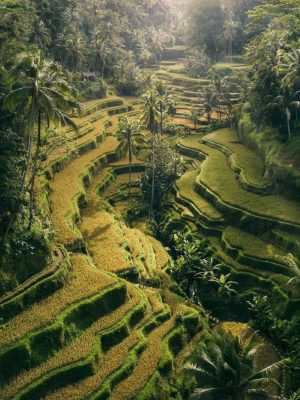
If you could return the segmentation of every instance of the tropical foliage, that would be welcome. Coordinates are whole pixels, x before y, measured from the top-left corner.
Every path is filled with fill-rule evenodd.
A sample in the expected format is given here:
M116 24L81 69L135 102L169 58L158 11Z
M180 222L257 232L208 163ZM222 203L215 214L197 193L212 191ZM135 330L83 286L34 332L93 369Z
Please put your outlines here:
M265 385L275 380L270 377L274 371L279 369L284 365L284 361L276 362L262 369L258 368L255 362L259 346L254 335L247 337L243 335L239 337L235 337L229 333L222 333L214 335L207 343L205 347L194 357L193 362L185 366L186 371L196 379L197 387L191 399L222 399L243 400L251 398L255 399L259 398L272 399L275 397L268 393Z

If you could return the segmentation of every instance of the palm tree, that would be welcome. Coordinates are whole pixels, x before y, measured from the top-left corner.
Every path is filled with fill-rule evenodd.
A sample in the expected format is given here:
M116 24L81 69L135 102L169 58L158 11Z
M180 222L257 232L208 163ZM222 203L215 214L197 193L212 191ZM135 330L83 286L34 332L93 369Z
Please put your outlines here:
M38 45L45 50L47 46L51 45L51 35L49 31L45 26L44 22L37 18L33 21L32 27L33 33L32 31L33 38L33 42Z
M103 80L106 66L110 57L111 57L111 50L106 40L101 38L96 35L93 41L92 42L92 57L91 66L93 71L98 70L101 68L101 76Z
M282 261L286 263L290 268L291 271L294 276L287 282L287 285L291 285L290 284L295 282L297 283L300 283L300 267L298 264L296 259L293 254L290 253L286 256L282 257L278 256L277 258Z
M203 108L204 106L204 111L206 114L207 120L209 125L211 123L211 119L214 108L217 108L218 102L218 100L216 92L209 88L207 88L204 94L204 101Z
M194 127L195 131L197 129L197 125L199 122L199 116L198 112L194 106L190 111L189 117L192 123L194 123Z
M129 186L128 197L131 193L131 181L132 181L131 177L132 173L132 156L135 151L141 144L145 143L145 137L141 131L141 127L137 121L130 121L127 117L123 117L125 118L120 119L118 127L117 136L119 140L125 140L127 143L129 158L128 157L129 163Z
M224 34L226 41L227 39L229 44L228 46L228 50L229 62L232 63L233 51L233 42L237 32L237 28L239 27L239 23L238 22L233 20L231 15L229 17L225 23L224 30Z
M59 61L63 65L73 71L77 72L78 69L82 64L84 60L84 55L83 40L78 32L72 32L72 34L65 35L63 34L59 34L55 44L54 52L55 50L56 60Z
M291 115L291 107L293 107L293 103L290 99L288 95L285 93L275 97L269 96L265 98L270 100L267 105L267 108L273 109L279 111L280 114L285 118L287 126L288 136L288 141L290 141L291 137L291 129L290 125Z
M143 109L141 115L141 120L146 126L150 131L152 135L152 157L151 161L152 167L152 176L151 197L150 212L153 217L154 192L155 184L155 153L154 151L155 135L157 131L157 126L159 119L160 114L159 111L159 100L156 90L152 89L145 94L142 98Z
M283 72L285 75L282 80L283 85L284 85L289 88L291 88L300 81L300 49L296 49L291 46L290 47L291 52L289 53L285 53L282 58L282 62L279 67Z
M140 75L139 79L140 91L141 94L144 94L154 88L156 82L156 78L154 74L152 72L148 71L143 71Z
M172 117L175 115L176 115L177 109L176 109L178 102L178 101L177 97L170 93L168 93L165 98L166 111L168 115Z
M297 391L291 394L288 398L288 400L300 400L300 389L297 390Z
M158 96L158 100L160 119L160 133L162 136L163 130L163 122L164 114L167 113L173 116L176 112L176 108L177 102L174 96L172 95L163 81L159 80L160 81L157 81L155 86Z
M20 187L20 198L25 188L25 183L31 163L32 165L32 175L30 179L28 187L30 190L30 222L29 226L31 226L33 215L33 202L35 179L37 172L37 166L42 142L41 138L42 128L44 121L49 125L51 122L56 124L69 125L76 127L67 114L70 110L81 109L79 103L73 99L74 92L72 88L68 83L65 75L62 71L59 65L51 61L43 59L40 53L33 55L29 53L27 54L22 54L12 72L13 88L4 99L4 107L11 112L15 112L18 117L23 116L25 128L25 133L27 137L27 154ZM35 153L32 159L32 154L35 132L35 128L37 128L37 136ZM10 229L13 217L8 227Z
M278 397L272 396L263 389L263 386L271 382L278 383L271 378L272 374L282 366L286 364L287 360L282 360L274 363L260 370L256 367L256 357L260 346L256 343L254 335L249 338L244 336L236 337L229 333L221 333L214 336L199 353L194 358L193 362L186 365L185 369L189 375L195 377L198 386L191 398L198 400L244 400L252 398L255 399L273 399Z

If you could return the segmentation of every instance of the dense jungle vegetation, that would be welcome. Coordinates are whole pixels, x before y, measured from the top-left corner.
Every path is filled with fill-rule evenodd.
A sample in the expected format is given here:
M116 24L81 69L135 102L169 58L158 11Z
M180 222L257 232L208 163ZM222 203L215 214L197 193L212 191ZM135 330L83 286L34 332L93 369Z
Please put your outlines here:
M277 399L300 400L300 2L295 0L0 0L0 398L19 400L89 399L142 400L192 399L215 400Z

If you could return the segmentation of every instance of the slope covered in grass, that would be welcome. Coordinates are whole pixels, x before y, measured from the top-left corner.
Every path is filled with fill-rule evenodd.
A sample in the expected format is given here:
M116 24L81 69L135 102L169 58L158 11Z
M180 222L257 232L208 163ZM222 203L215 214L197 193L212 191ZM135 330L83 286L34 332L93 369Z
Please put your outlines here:
M197 150L207 156L202 165L201 171L197 179L204 187L208 189L218 198L229 205L259 215L276 220L281 220L300 227L300 206L298 202L280 195L261 196L258 194L245 191L238 183L235 172L229 167L227 157L219 151L199 142L203 139L196 136L186 137L180 141L181 144L192 149ZM220 136L223 131L219 131Z

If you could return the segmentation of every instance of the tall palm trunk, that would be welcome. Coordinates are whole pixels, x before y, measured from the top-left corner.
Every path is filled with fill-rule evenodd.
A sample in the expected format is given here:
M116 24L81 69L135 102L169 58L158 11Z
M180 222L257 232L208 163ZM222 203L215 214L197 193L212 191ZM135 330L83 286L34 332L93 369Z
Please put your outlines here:
M131 194L132 176L132 153L131 138L129 133L128 136L128 143L129 161L129 187L128 196L129 198Z
M154 213L153 210L154 206L154 202L155 184L155 155L154 136L154 132L152 135L152 175L151 194L151 201L150 210L150 214L153 218Z
M38 164L39 157L41 146L41 140L42 118L42 112L43 111L39 110L38 115L38 129L37 142L35 154L33 160L32 175L30 183L30 187L29 191L30 195L30 212L28 229L30 230L32 225L33 219L34 206L34 202L35 198L34 199L35 180L38 170L37 164Z
M289 110L288 107L285 111L287 121L288 135L288 141L292 140L291 139L291 134L290 123L290 119L291 115Z
M22 199L23 193L25 186L26 178L28 174L31 158L33 141L34 133L34 115L35 99L36 98L32 97L32 102L31 107L29 127L29 132L27 146L27 152L25 162L24 170L22 175L21 180L19 191L19 200L9 219L7 227L2 240L4 242L6 242L10 231L12 227Z
M101 71L102 81L104 79L105 65L105 60L103 57L102 64L102 73Z
M164 134L163 133L163 104L161 100L160 102L160 135Z
M153 218L154 195L155 191L155 148L154 144L155 136L155 120L154 111L150 109L149 121L150 129L152 136L152 175L151 194L150 213L150 214Z

